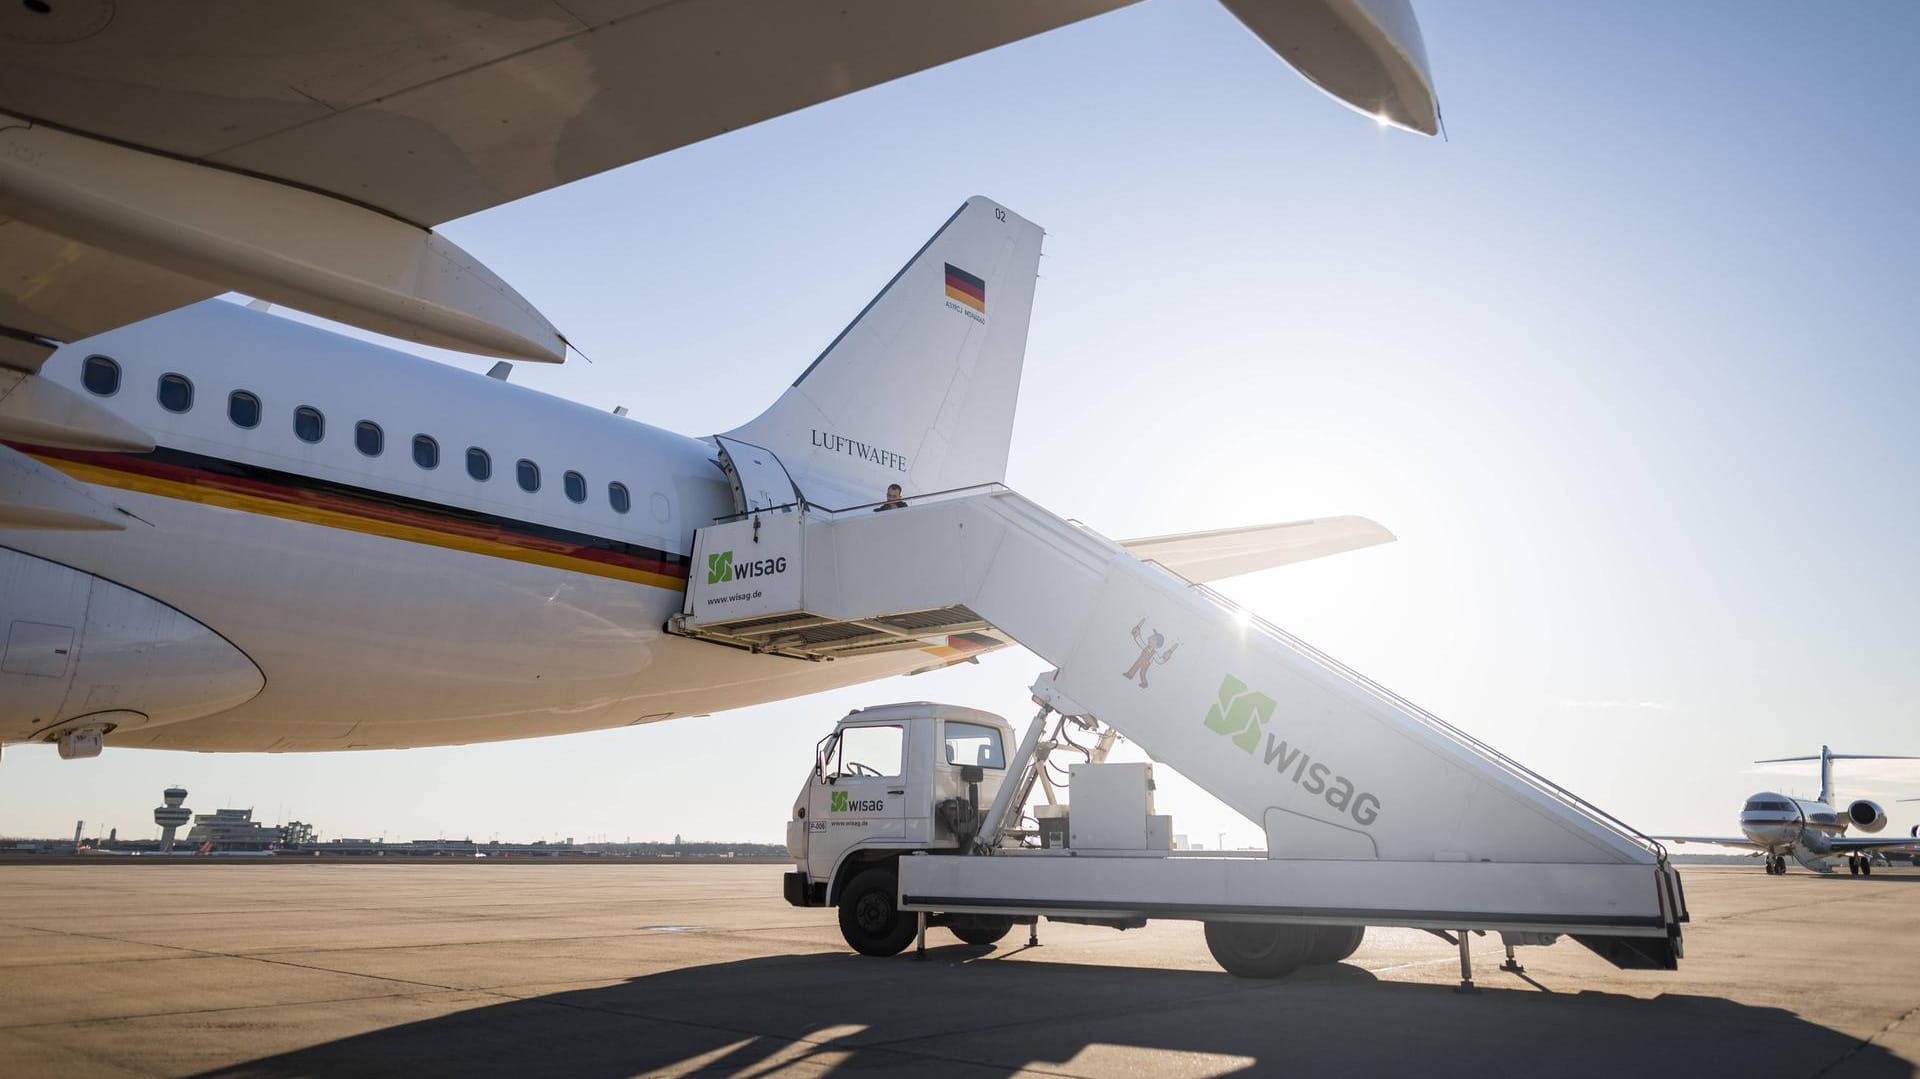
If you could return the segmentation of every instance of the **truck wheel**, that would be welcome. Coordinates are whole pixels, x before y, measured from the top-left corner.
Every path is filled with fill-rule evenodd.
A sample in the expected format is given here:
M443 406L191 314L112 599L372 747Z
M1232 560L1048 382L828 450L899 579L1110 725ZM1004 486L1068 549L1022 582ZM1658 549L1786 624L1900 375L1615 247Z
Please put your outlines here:
M838 921L844 940L860 954L874 956L892 956L903 950L916 937L917 925L916 917L896 909L897 877L892 867L878 866L862 871L854 876L842 893L838 904Z
M1279 978L1291 973L1305 960L1313 942L1314 930L1309 926L1258 923L1209 921L1204 924L1205 938L1209 951L1222 968L1235 976L1253 978Z
M1356 951L1364 936L1365 928L1360 926L1344 926L1323 925L1314 927L1314 938L1303 965L1319 965L1339 963L1349 957Z
M949 927L954 935L963 942L972 945L992 945L1004 938L1012 929L1013 924L1011 916L970 915L964 916Z

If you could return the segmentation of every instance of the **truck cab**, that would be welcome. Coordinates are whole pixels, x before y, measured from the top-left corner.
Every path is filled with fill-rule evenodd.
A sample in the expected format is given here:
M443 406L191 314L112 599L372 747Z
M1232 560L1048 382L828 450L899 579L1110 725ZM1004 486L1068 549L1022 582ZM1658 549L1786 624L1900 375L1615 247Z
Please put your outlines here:
M813 766L794 803L787 829L787 848L797 867L784 878L784 896L795 906L842 906L844 924L849 888L860 878L862 893L885 891L887 912L882 916L875 901L867 912L882 938L891 938L902 924L910 934L913 920L892 909L897 882L892 866L906 852L957 853L971 838L980 815L1005 783L1013 732L1005 719L982 710L926 702L909 702L854 710L817 746Z

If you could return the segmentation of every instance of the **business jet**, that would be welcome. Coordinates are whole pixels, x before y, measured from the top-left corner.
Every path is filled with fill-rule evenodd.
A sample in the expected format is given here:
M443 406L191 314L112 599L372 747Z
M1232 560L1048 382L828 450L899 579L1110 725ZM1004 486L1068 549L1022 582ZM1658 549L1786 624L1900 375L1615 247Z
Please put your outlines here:
M1110 2L988 3L941 9L854 0L766 5L746 19L721 2L595 7L597 23L562 5L319 6L260 2L151 6L53 1L0 12L0 479L0 742L50 742L68 759L116 746L213 751L306 751L434 746L575 732L704 714L966 661L1010 642L990 627L894 639L817 663L694 642L664 629L685 599L694 529L759 504L775 471L788 499L839 507L875 502L895 483L911 498L1004 480L1043 231L1008 207L980 196L966 201L759 417L725 434L689 436L296 322L264 309L276 302L412 341L519 359L561 359L565 338L499 278L425 226L1120 5ZM1403 0L1225 1L1240 19L1332 95L1384 121L1431 133L1438 119L1417 26ZM1392 535L1363 518L1335 518L1134 540L1133 551L1202 581L1388 541Z
M1682 843L1704 843L1753 849L1764 855L1767 874L1785 875L1789 856L1805 868L1823 874L1834 872L1836 860L1844 859L1851 875L1870 875L1874 861L1891 852L1920 853L1920 828L1908 837L1865 838L1845 835L1849 825L1869 834L1882 832L1889 820L1881 804L1867 799L1852 800L1843 811L1836 811L1832 769L1835 760L1919 760L1915 757L1832 753L1824 744L1819 755L1769 759L1755 763L1820 762L1820 792L1812 801L1773 792L1758 792L1747 799L1739 816L1742 837L1662 836L1655 838Z

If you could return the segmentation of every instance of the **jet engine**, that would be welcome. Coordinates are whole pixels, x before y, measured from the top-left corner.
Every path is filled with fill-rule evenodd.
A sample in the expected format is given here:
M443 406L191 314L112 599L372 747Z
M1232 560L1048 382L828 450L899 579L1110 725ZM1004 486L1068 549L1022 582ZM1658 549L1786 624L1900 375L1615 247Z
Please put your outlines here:
M1851 825L1866 833L1877 833L1885 827L1889 819L1883 807L1872 801L1863 799L1852 802L1847 809L1847 818Z

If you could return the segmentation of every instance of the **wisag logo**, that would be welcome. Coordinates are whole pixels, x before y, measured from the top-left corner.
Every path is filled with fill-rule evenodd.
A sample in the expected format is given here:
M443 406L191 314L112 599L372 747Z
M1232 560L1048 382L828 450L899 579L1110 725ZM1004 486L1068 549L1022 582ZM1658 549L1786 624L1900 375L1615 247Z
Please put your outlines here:
M1263 762L1310 794L1322 796L1329 806L1349 816L1362 827L1374 824L1382 807L1376 794L1357 790L1355 783L1344 775L1333 775L1330 765L1316 760L1302 748L1263 730L1277 708L1274 698L1251 690L1244 682L1229 674L1220 683L1216 702L1210 706L1204 720L1206 728L1231 740L1233 744L1250 755L1260 746L1262 733L1266 733Z
M1276 706L1275 700L1264 694L1251 691L1245 683L1231 675L1225 675L1219 689L1217 701L1209 709L1204 722L1208 729L1220 734L1230 736L1234 744L1250 755L1255 750L1264 724L1270 720Z
M734 563L734 552L730 550L708 555L708 585L779 574L786 572L789 560L783 556L774 558Z
M830 792L830 812L838 813L843 812L874 813L883 811L885 807L884 801L876 799L850 800L849 792L837 790Z

